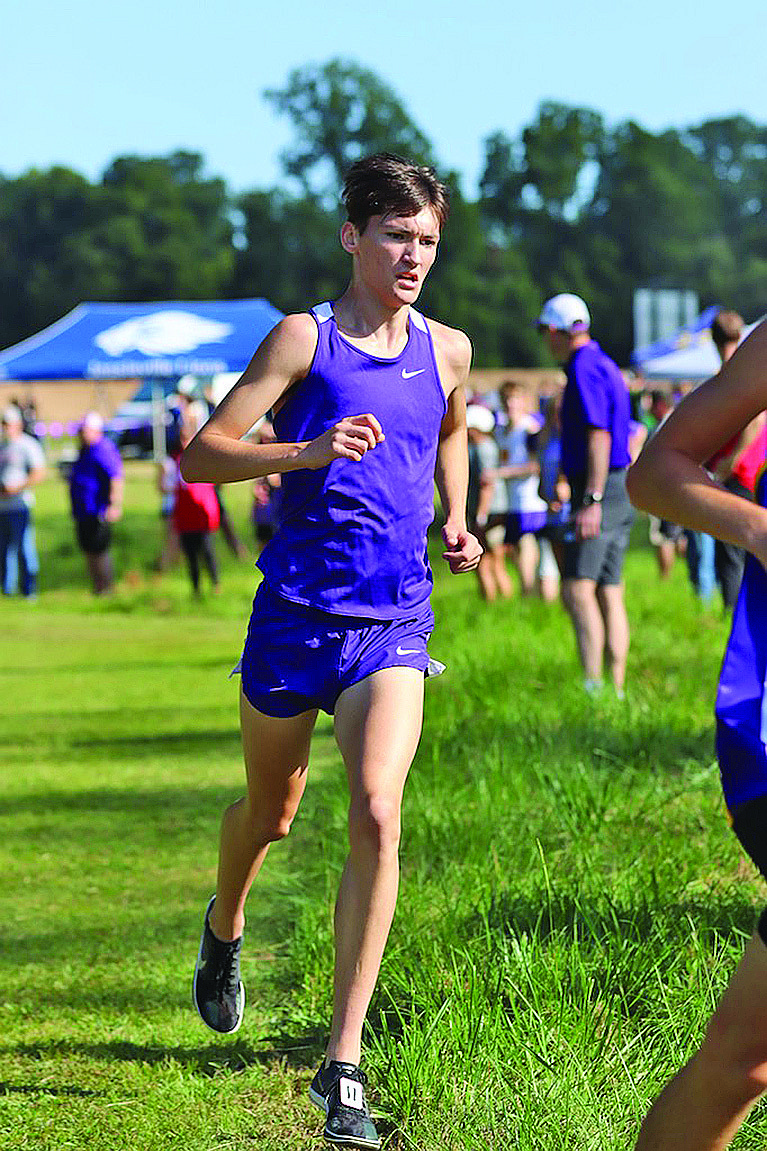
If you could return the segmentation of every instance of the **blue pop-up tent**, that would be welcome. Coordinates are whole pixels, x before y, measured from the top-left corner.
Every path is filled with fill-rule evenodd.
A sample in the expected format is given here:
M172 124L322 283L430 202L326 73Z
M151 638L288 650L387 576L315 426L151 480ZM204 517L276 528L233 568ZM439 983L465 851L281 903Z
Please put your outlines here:
M701 380L708 379L719 371L720 361L710 333L711 324L719 310L718 305L707 308L693 323L680 329L671 336L634 351L630 359L647 378Z
M282 313L264 299L241 299L237 300L146 303L82 303L63 318L33 336L0 352L0 379L18 380L168 378L186 375L209 376L224 372L241 372L266 334L282 319Z

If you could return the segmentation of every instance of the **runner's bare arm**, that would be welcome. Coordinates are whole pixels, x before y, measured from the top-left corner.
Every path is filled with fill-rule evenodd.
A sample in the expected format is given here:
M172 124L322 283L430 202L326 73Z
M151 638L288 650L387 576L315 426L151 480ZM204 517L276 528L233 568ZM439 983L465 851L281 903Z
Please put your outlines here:
M318 327L309 313L288 316L277 325L258 348L242 377L185 449L181 461L182 476L189 482L234 482L304 468L321 468L338 457L358 461L383 438L383 432L374 416L369 413L351 416L335 424L321 436L310 442L256 444L243 441L241 437L271 408L275 406L289 388L307 375L316 349Z
M436 324L431 324L436 358L442 384L447 396L447 409L441 427L436 466L436 481L445 517L443 536L446 546L443 556L454 575L475 569L482 555L482 547L466 526L466 504L468 484L468 452L467 443L465 386L471 361L471 345L464 333Z
M767 323L762 323L744 342L716 376L685 398L648 443L628 474L628 494L637 506L660 517L712 535L753 552L763 563L767 563L767 511L723 489L707 476L701 464L767 407Z

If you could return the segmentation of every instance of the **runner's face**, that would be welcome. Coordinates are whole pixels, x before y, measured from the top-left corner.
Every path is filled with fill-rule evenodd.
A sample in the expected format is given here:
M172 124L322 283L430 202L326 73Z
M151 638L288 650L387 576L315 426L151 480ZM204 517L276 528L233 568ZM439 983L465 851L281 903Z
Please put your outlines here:
M362 279L385 304L394 307L415 303L426 277L436 257L439 238L439 224L435 211L427 206L414 216L392 215L372 216L363 233L356 236L355 253L358 257L359 273Z

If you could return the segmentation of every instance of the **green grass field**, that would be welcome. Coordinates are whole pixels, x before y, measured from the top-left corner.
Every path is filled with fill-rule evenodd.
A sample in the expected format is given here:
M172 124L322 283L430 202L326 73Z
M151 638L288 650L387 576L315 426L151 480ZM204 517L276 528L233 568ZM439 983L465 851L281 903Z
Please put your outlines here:
M630 1147L648 1102L694 1046L754 924L764 892L728 830L713 760L712 704L727 624L695 603L681 568L661 587L641 524L626 570L633 635L628 702L585 698L579 687L572 635L560 609L532 601L483 606L472 577L452 578L436 564L434 655L448 663L448 674L428 685L424 736L406 791L401 897L366 1036L373 1105L392 1149L618 1150ZM0 942L0 1146L20 1151L79 1148L204 1151L215 1148L300 1151L321 1146L321 1116L307 1101L306 1088L322 1051L330 1004L331 908L345 848L345 787L327 718L318 724L307 796L289 839L275 848L250 899L244 966L249 1005L242 1032L218 1043L191 1009L191 980L202 911L214 883L217 831L222 807L241 793L242 775L236 720L237 682L226 679L240 649L255 582L250 564L223 556L223 595L192 602L184 573L151 575L160 527L149 469L132 465L115 550L121 584L111 600L93 601L73 545L62 484L49 479L40 490L37 519L43 568L40 602L3 601L0 712L2 739ZM764 1147L767 1125L756 1112L735 1145ZM248 491L239 485L227 501L246 536Z

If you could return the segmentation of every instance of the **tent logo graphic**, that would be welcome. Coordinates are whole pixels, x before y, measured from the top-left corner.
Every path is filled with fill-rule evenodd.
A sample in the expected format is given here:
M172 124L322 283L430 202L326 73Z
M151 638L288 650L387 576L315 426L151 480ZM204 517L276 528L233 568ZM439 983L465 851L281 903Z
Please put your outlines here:
M174 355L189 352L202 345L222 341L234 330L233 325L204 318L190 312L169 309L134 318L105 329L94 337L95 344L109 356L120 356L130 351L136 351L147 356Z

